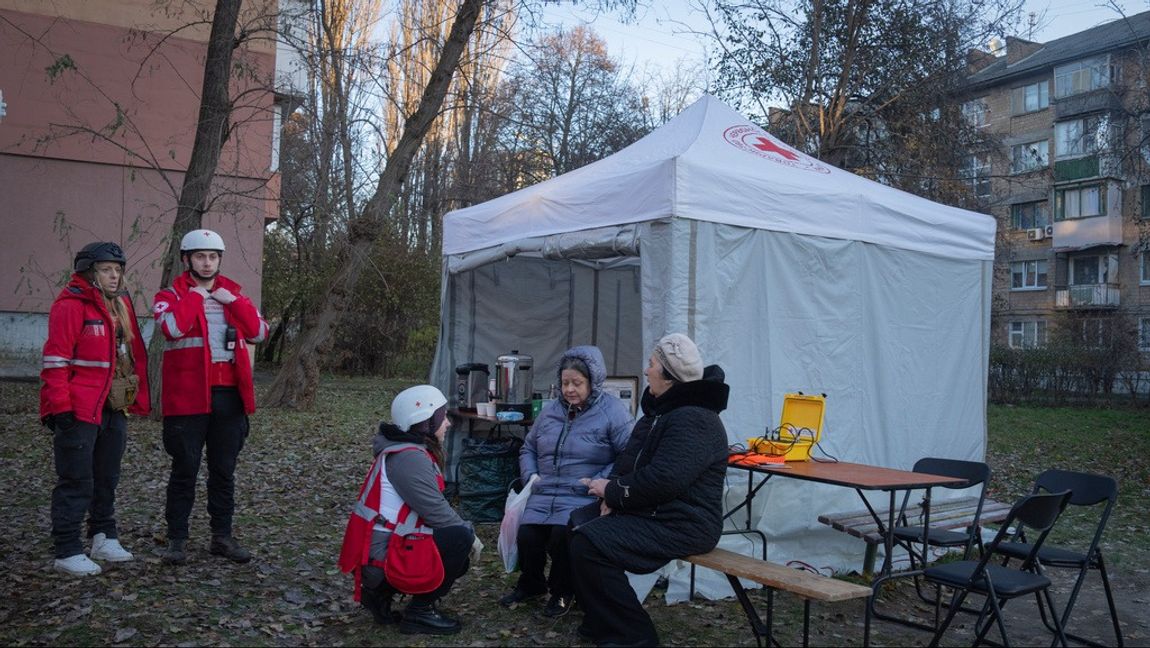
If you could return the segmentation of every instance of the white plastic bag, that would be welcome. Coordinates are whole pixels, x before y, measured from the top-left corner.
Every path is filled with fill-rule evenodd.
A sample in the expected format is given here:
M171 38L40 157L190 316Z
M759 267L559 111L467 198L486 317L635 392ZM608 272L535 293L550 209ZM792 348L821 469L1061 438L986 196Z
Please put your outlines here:
M513 488L509 490L505 506L505 512L500 527L500 533L498 539L498 549L507 573L511 573L516 569L518 558L517 535L521 516L525 509L534 484L539 478L538 474L534 474L520 492L516 493Z

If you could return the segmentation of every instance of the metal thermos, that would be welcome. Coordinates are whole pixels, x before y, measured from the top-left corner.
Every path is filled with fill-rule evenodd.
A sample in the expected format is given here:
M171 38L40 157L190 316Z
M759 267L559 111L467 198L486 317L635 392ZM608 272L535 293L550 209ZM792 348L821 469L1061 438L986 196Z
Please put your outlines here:
M504 405L519 406L527 405L526 412L530 412L530 406L534 390L533 385L533 358L529 355L519 354L518 350L514 350L509 354L498 356L495 364L496 370L496 399Z
M480 363L468 363L459 365L454 369L457 375L455 396L456 400L456 406L461 409L475 410L477 403L488 401L488 378L489 372L488 365Z

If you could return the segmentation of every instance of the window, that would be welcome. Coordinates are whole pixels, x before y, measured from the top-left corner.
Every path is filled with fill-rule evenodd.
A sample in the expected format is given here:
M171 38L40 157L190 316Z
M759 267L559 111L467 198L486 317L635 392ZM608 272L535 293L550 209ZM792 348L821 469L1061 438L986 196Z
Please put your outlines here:
M989 110L985 97L981 97L966 102L962 104L962 113L965 120L971 127L978 128L986 126L989 122Z
M1055 154L1057 159L1090 155L1098 152L1100 138L1104 135L1105 129L1100 129L1100 119L1098 116L1055 123Z
M1144 285L1150 284L1150 250L1143 250L1140 256L1140 283Z
M1111 72L1108 55L1092 57L1056 67L1054 72L1055 92L1055 98L1065 97L1102 88L1108 86L1111 80Z
M1037 83L1012 89L1012 114L1019 114L1041 110L1049 107L1049 84L1046 80Z
M1110 267L1117 264L1117 260L1111 255L1095 256L1086 256L1076 257L1071 260L1071 270L1070 285L1093 285L1104 284L1109 281Z
M1047 288L1047 260L1030 260L1011 263L1011 290L1034 290Z
M1146 220L1150 220L1150 185L1141 185L1141 207L1139 213L1141 219Z
M1101 348L1105 346L1109 327L1106 320L1099 318L1085 318L1072 322L1072 329L1077 343L1088 348Z
M1092 185L1071 189L1060 189L1055 191L1055 220L1058 221L1104 215L1105 211L1102 199L1102 185Z
M1049 166L1049 144L1047 139L1038 141L1015 145L1011 148L1012 173L1021 173L1043 168Z
M991 195L990 186L991 165L989 155L971 155L966 158L961 174L969 186L973 194L979 198L987 198Z
M1011 348L1026 349L1041 347L1045 345L1047 340L1046 322L1042 320L1030 320L1028 321L1016 321L1010 323L1008 344Z
M1013 229L1028 229L1048 226L1051 224L1049 212L1048 201L1031 202L1011 205L1011 221Z
M1139 349L1143 351L1150 351L1150 318L1143 317L1139 321Z

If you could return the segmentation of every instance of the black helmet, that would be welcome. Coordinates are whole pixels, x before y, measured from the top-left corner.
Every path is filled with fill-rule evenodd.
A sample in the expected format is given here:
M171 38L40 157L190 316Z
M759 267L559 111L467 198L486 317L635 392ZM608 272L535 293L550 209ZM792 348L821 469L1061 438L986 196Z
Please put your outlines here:
M94 263L108 261L117 262L122 266L126 265L126 258L120 246L113 242L95 242L84 246L76 255L74 259L74 272L84 272L91 268Z

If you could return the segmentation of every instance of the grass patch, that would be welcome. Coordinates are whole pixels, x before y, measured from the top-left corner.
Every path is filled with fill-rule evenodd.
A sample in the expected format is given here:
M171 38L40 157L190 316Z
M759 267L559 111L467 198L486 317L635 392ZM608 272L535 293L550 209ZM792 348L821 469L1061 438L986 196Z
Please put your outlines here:
M988 461L993 471L990 496L1001 501L1011 501L1029 492L1036 477L1046 469L1057 468L1110 475L1119 482L1119 497L1103 540L1103 550L1112 569L1145 567L1145 554L1150 548L1150 521L1146 517L1145 499L1150 492L1150 410L1113 409L991 405L988 411ZM1049 542L1064 543L1074 537L1080 538L1092 531L1096 517L1071 508L1052 533Z

